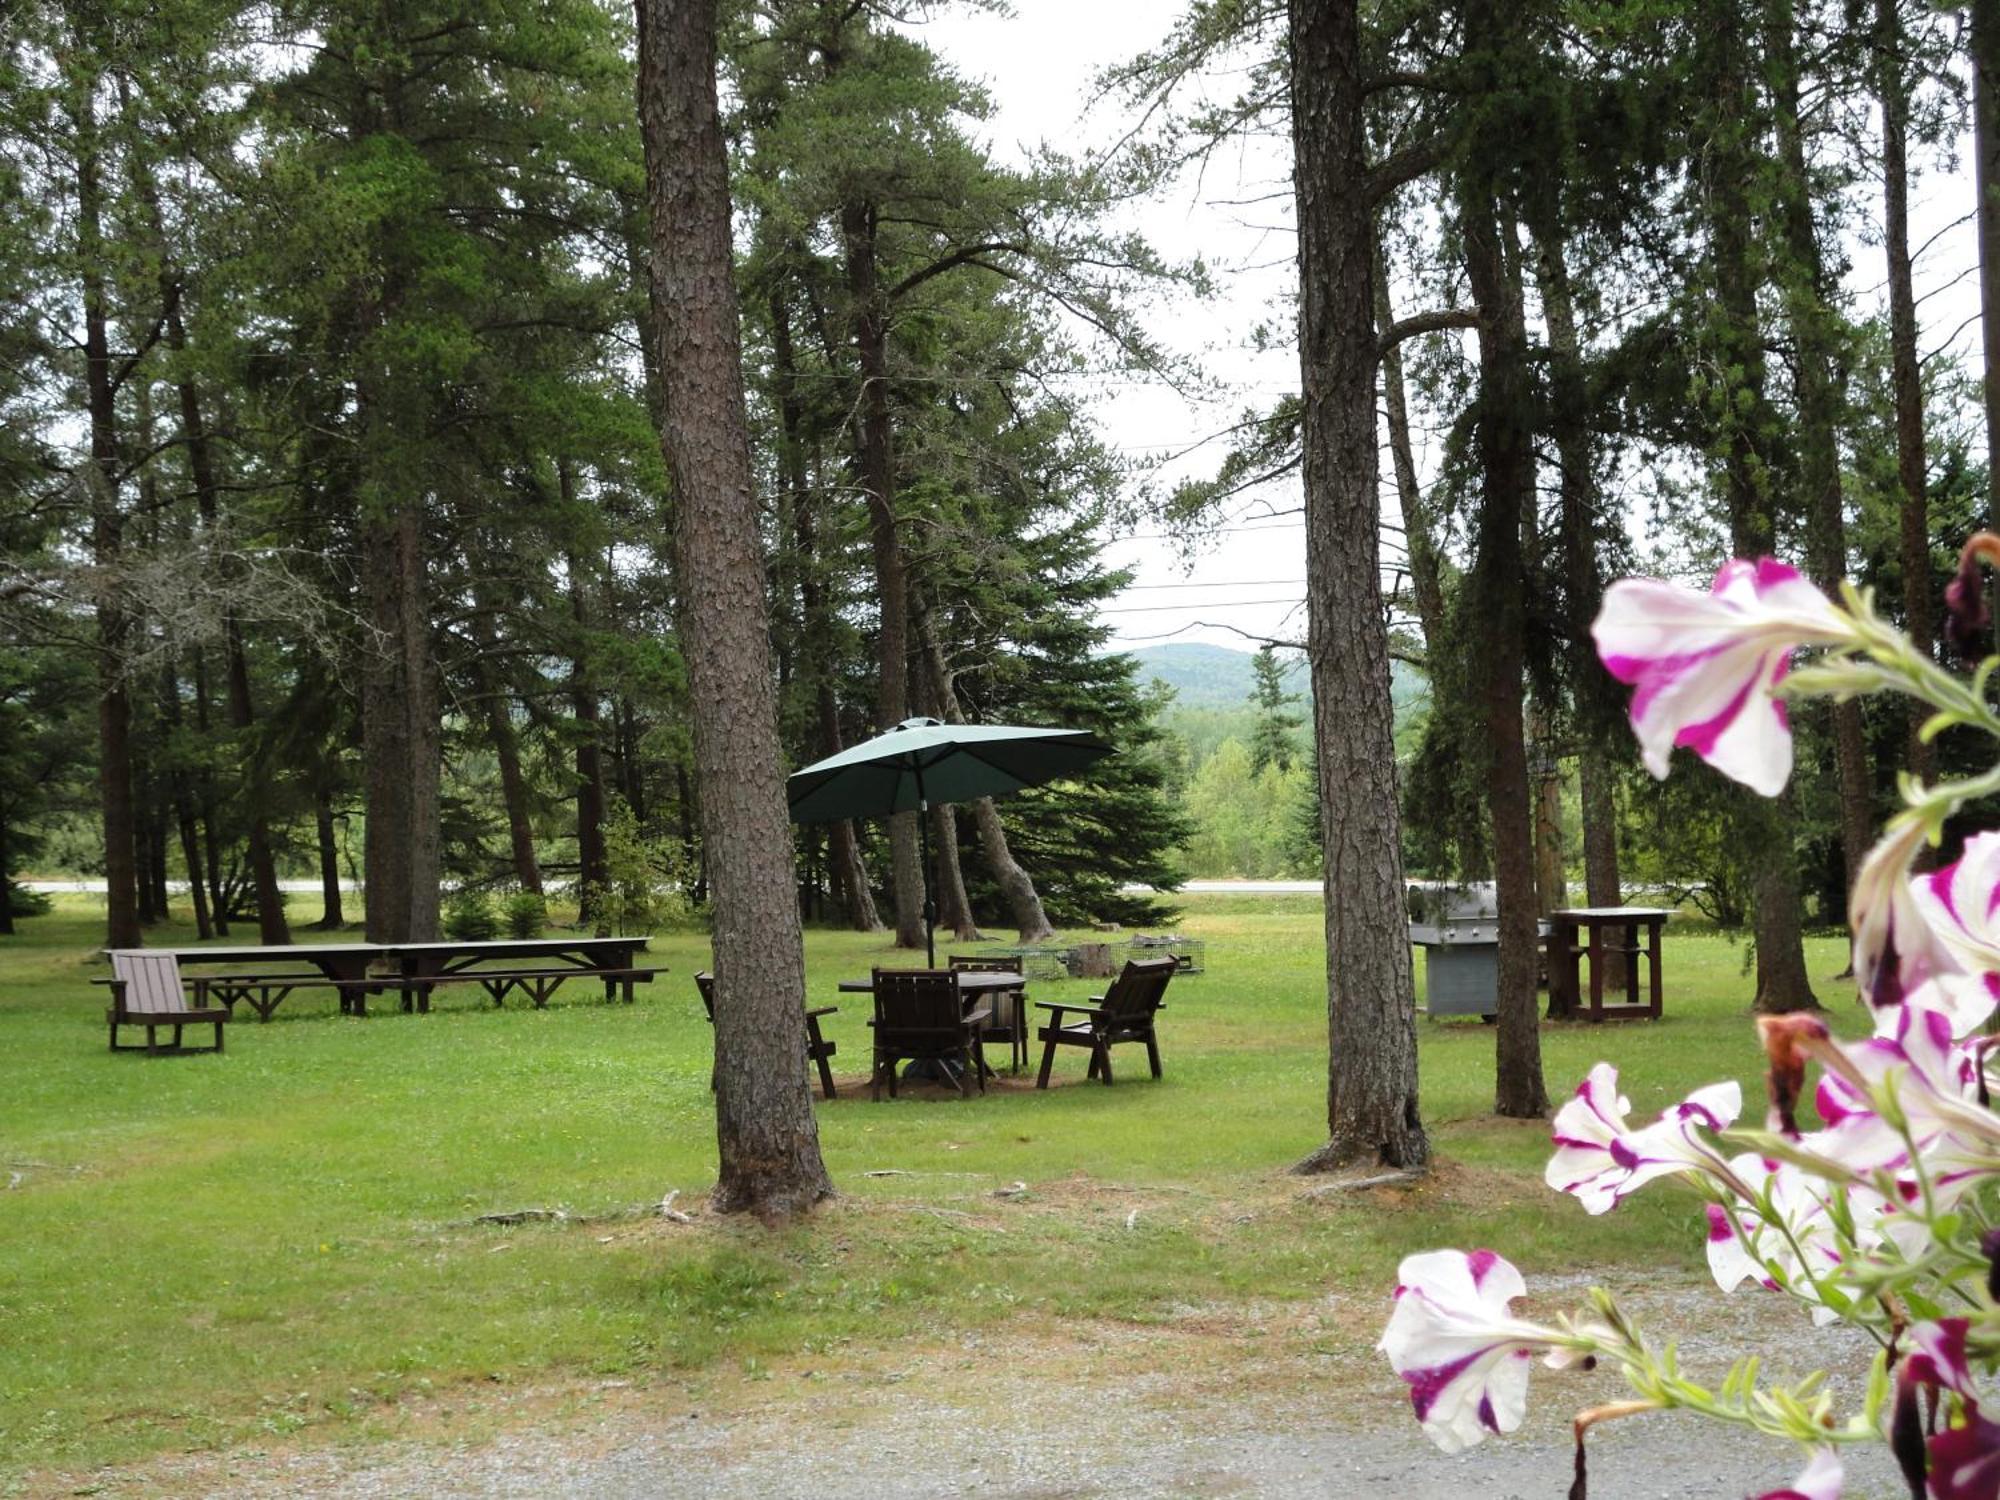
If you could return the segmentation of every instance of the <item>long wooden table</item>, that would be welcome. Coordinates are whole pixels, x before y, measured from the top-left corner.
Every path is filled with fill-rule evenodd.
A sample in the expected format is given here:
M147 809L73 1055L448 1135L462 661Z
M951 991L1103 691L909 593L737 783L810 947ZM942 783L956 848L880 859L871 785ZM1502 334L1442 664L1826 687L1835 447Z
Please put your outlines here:
M648 948L648 938L631 936L599 937L578 935L524 940L471 941L449 940L395 944L357 942L325 944L196 946L138 951L171 954L182 967L223 966L280 990L291 966L306 965L338 992L342 1014L365 1015L368 994L398 991L405 1010L428 1011L431 991L438 983L478 981L482 964L539 960L552 967L546 976L559 981L572 968L578 977L602 976L608 1001L621 994L629 1004L633 999L635 956ZM257 1006L261 1019L267 1019L276 1001ZM240 985L230 1001L244 996Z

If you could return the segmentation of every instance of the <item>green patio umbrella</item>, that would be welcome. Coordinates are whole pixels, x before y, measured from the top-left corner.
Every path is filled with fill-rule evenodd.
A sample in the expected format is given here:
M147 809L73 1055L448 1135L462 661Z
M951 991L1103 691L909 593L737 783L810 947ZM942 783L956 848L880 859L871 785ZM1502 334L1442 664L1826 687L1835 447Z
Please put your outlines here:
M948 724L922 717L906 720L895 729L801 769L787 780L791 820L803 823L886 816L903 811L925 811L932 802L955 803L1001 795L1075 774L1110 752L1112 748L1086 731L997 725ZM935 966L931 929L934 913L929 884L928 820L920 817L927 961Z

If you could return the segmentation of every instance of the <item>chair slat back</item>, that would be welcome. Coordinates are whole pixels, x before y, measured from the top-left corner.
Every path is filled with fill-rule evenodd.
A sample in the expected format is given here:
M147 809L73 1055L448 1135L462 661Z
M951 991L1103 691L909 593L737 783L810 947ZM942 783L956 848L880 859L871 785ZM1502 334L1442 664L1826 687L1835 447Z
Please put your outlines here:
M714 1003L714 982L713 975L706 971L698 971L693 976L701 996L709 1022L713 1024L715 1018Z
M144 953L122 952L112 954L114 975L125 983L123 1006L128 1014L167 1014L184 1013L189 1010L175 957L172 953Z
M952 971L961 972L1003 973L1016 974L1023 973L1021 956L985 956L948 954L948 963Z
M962 996L955 973L949 969L878 969L873 970L872 982L877 1031L935 1034L961 1030L963 1020Z
M1103 1008L1119 1020L1147 1018L1162 1005L1166 988L1179 966L1173 957L1129 961L1104 997Z

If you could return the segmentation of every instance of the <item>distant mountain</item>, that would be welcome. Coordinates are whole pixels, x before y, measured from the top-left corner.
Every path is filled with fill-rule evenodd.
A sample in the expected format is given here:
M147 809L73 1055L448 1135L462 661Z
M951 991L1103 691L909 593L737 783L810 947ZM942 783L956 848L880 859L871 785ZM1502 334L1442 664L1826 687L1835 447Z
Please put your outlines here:
M1140 681L1158 679L1176 691L1176 707L1227 710L1247 708L1254 687L1253 652L1203 643L1181 642L1138 647L1126 652L1140 663ZM1428 691L1424 677L1403 662L1392 663L1392 695L1401 716ZM1280 661L1286 663L1288 688L1303 695L1309 692L1309 685L1303 656L1295 652L1279 652Z

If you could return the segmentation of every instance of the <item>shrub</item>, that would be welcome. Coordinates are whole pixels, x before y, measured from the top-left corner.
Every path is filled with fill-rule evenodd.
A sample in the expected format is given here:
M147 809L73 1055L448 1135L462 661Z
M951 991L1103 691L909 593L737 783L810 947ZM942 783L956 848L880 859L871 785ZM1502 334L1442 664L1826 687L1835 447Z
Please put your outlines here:
M541 935L547 919L546 903L541 893L523 890L513 894L504 902L503 912L506 927L511 937L520 940L532 939Z
M489 894L483 891L462 890L455 894L447 908L444 925L448 936L461 941L490 941L498 935L499 922Z

